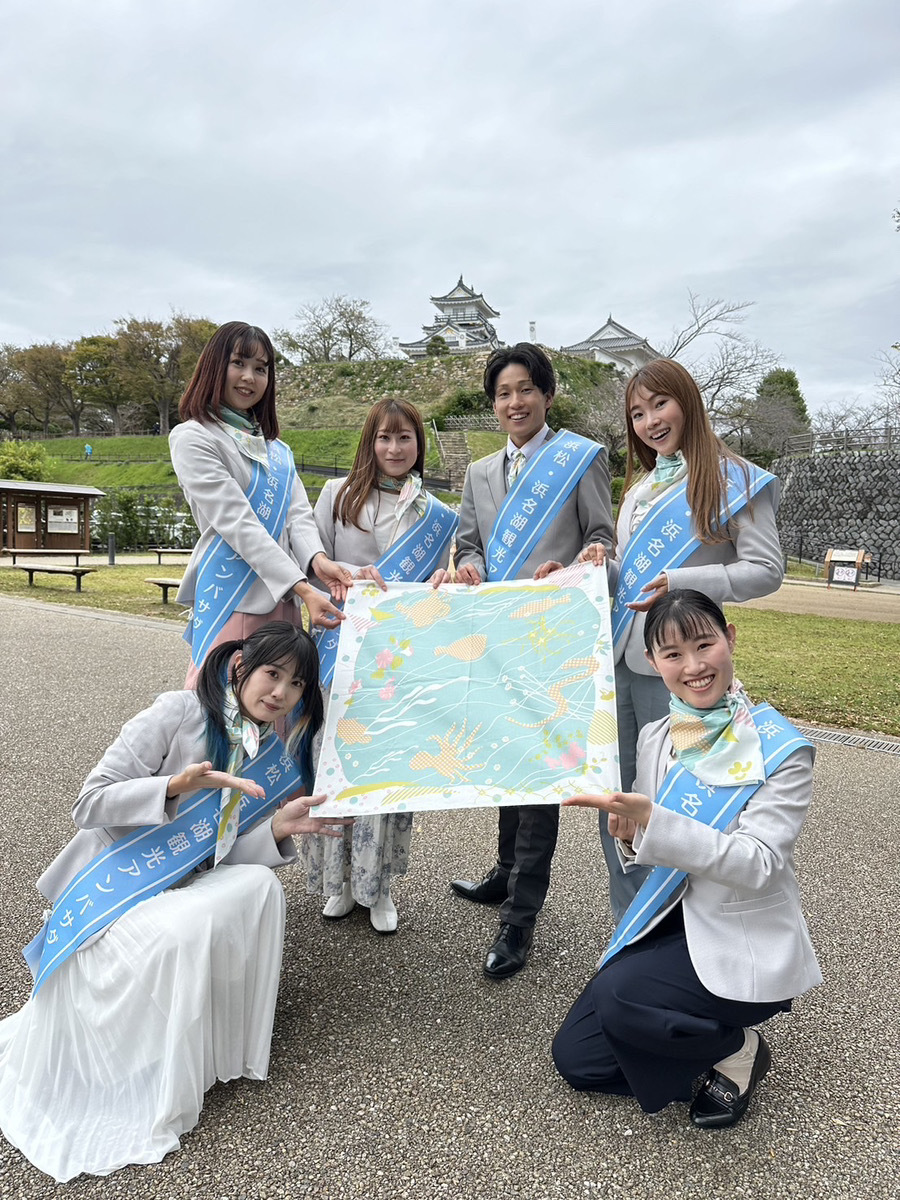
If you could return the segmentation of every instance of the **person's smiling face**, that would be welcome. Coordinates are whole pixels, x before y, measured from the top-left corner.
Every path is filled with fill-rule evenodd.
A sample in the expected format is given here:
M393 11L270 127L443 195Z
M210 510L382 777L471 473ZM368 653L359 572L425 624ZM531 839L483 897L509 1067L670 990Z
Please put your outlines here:
M234 351L230 356L226 374L224 400L229 407L240 412L246 412L263 399L267 387L269 375L269 363L259 347L254 347L252 355L246 357Z
M684 425L684 413L677 400L661 393L652 394L639 385L635 390L628 413L635 435L659 455L673 456L681 447Z
M393 430L388 430L386 426L380 426L376 433L374 450L377 467L382 473L393 478L401 478L410 472L416 464L418 456L418 443L416 431L410 425L403 425Z
M536 435L545 424L547 413L553 398L540 391L533 382L527 367L514 361L504 368L496 378L493 403L500 427L509 437L515 446L522 447Z
M735 627L730 623L724 632L718 628L698 631L695 636L685 637L674 629L663 629L661 640L647 656L670 692L682 701L699 709L713 708L724 696L734 679L733 651L736 639Z

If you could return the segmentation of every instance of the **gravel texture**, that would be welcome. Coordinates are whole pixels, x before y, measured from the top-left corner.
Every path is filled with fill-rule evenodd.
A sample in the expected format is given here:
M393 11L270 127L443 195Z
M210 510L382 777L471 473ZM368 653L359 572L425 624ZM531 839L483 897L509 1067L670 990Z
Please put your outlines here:
M429 813L418 820L411 872L395 889L401 924L396 937L378 937L360 909L340 924L326 925L296 868L281 873L288 900L288 930L269 1081L219 1084L209 1093L199 1124L162 1163L57 1187L0 1137L0 1197L330 1197L471 1200L618 1197L781 1200L887 1200L900 1194L896 1028L899 757L824 745L817 756L814 803L797 852L807 914L827 982L766 1027L775 1063L742 1124L727 1132L694 1130L682 1104L648 1118L629 1100L573 1093L556 1074L549 1055L550 1039L592 970L611 929L595 822L587 811L564 812L552 886L527 970L504 984L485 981L480 967L497 915L452 896L447 881L456 875L477 876L493 861L496 821L488 812ZM158 623L0 598L0 642L7 671L0 725L4 763L0 791L3 904L0 919L0 1014L12 1012L27 999L29 979L18 949L36 930L42 906L31 882L71 833L70 806L85 775L128 717L183 680L188 654L176 630Z

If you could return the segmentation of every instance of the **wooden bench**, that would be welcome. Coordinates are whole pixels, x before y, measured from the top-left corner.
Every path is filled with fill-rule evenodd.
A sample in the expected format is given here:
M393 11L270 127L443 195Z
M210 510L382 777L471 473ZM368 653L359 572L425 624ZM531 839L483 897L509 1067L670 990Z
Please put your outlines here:
M32 557L48 556L65 558L70 557L75 557L76 566L80 566L80 557L91 554L88 550L33 548L35 549L17 548L3 548L0 553L11 556L14 567L17 556Z
M33 564L25 564L12 567L16 570L27 571L29 586L33 586L33 578L35 573L59 574L73 576L76 581L76 592L82 592L82 577L90 573L95 573L95 568L68 567Z
M162 565L162 555L179 555L186 558L190 558L191 549L164 548L152 547L147 551L157 554L158 565Z
M182 580L178 579L164 578L146 578L145 582L158 586L162 591L162 604L168 604L168 593L171 588L176 588L180 587Z

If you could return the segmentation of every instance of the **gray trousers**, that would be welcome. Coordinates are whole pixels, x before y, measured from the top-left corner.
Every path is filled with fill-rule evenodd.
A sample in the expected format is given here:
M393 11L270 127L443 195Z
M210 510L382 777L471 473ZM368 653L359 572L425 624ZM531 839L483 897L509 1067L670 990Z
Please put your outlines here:
M622 791L631 791L636 773L636 746L639 733L643 726L666 716L669 710L669 692L658 675L643 675L633 672L622 660L616 664L616 683L618 738ZM607 813L599 812L599 825L601 842L609 876L610 902L614 918L617 924L630 904L647 874L647 869L635 868L626 874L621 868L615 846L616 840L608 831Z

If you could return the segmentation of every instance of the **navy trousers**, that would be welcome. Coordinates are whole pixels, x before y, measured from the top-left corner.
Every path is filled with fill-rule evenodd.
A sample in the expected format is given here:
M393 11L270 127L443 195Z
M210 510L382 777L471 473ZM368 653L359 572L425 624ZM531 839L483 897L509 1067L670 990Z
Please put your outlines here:
M645 1112L657 1112L673 1101L691 1101L693 1083L719 1060L741 1049L744 1027L761 1023L778 1012L790 1010L791 1000L763 1004L734 1001L715 996L702 985L691 963L679 905L657 929L622 951L594 976L570 1011L553 1041L553 1059L562 1076L576 1089L634 1096Z
M508 878L508 894L500 909L500 920L520 927L532 927L544 902L550 881L551 863L557 842L560 811L558 805L531 805L527 806L504 806L499 811L498 867Z

